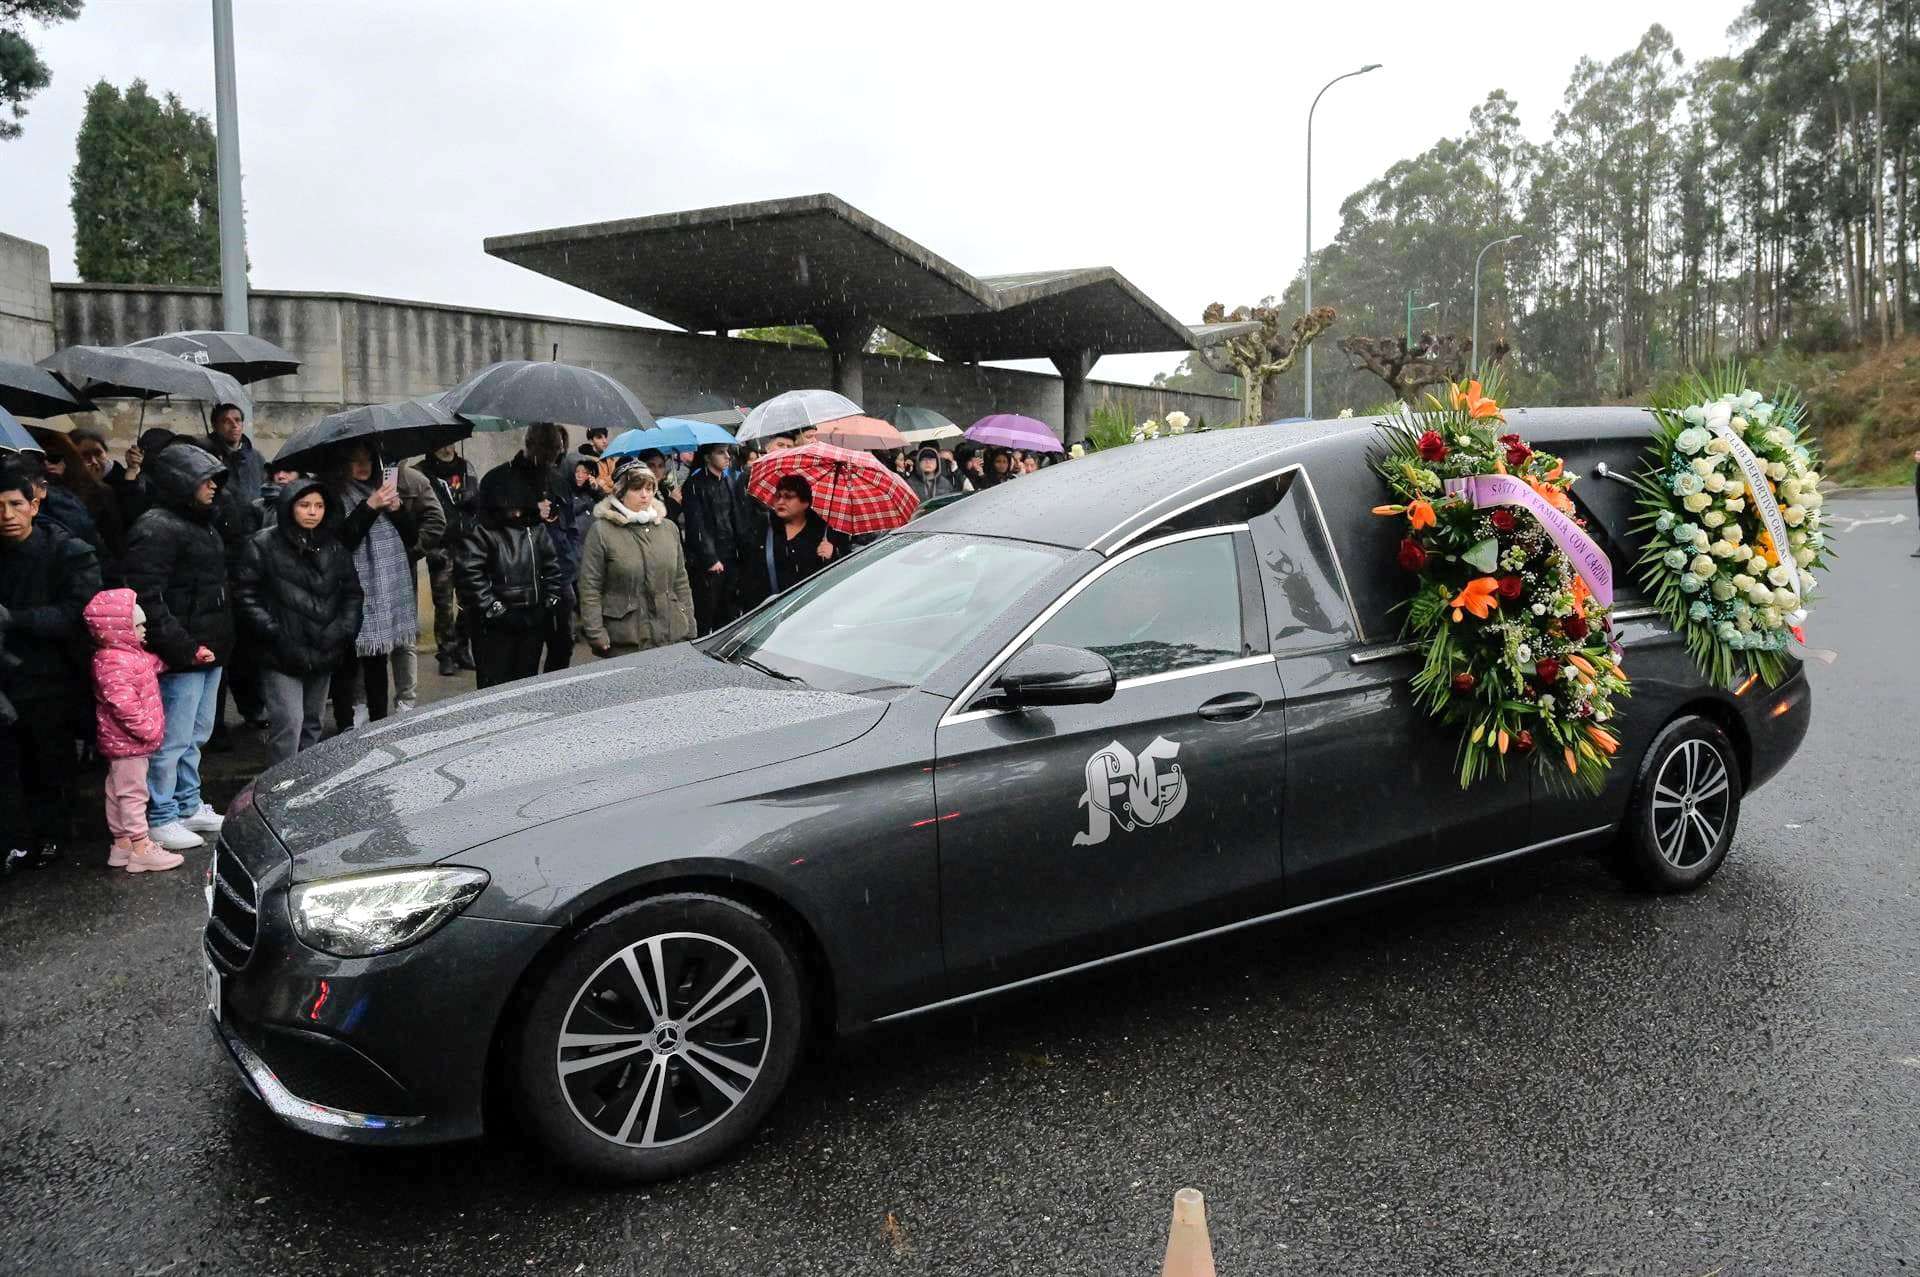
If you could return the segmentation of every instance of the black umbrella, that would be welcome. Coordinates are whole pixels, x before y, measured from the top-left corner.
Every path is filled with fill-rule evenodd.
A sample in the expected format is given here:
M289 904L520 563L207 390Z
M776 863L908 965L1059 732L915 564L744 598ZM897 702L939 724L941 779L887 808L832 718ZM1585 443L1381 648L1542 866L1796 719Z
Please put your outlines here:
M227 374L147 348L82 346L70 346L39 362L39 367L59 374L89 399L174 397L196 400L209 404L229 402L240 406L251 417L251 401L237 380Z
M696 421L728 428L736 427L744 423L747 414L739 408L735 399L712 392L700 392L681 401L673 408L661 413L666 417Z
M22 416L40 418L90 410L93 406L86 400L76 395L53 373L26 363L0 359L0 409Z
M295 373L301 366L301 361L291 353L264 339L248 334L209 330L190 330L166 334L132 343L131 347L156 350L194 364L226 373L242 384Z
M516 426L537 422L550 422L587 427L602 426L615 433L623 430L652 428L657 422L653 414L631 391L608 375L594 370L558 362L506 361L487 366L434 400L440 408L460 416L497 418Z
M339 446L358 441L374 444L383 460L390 461L423 454L464 439L472 433L471 424L446 411L431 400L413 400L365 406L330 415L306 427L287 440L273 462L275 468L311 471Z

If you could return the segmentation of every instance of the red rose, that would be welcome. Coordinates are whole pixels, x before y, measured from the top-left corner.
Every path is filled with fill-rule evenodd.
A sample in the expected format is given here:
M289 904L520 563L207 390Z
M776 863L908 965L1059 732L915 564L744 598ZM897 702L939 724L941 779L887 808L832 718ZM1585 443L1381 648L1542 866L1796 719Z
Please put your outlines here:
M1428 563L1429 555L1419 544L1410 539L1403 539L1399 546L1397 556L1399 566L1408 572L1417 573L1425 569Z
M1524 590L1524 581L1519 575L1507 575L1498 579L1498 591L1503 600L1513 601L1520 598Z
M1506 459L1508 465L1515 468L1523 466L1532 454L1530 449L1521 443L1507 446Z
M1452 690L1457 694L1466 695L1472 692L1476 684L1475 676L1467 672L1462 672L1455 675L1451 682Z
M1561 672L1561 666L1557 660L1551 657L1540 659L1536 665L1536 672L1539 679L1544 683L1550 684L1557 680Z
M1512 747L1519 752L1524 753L1531 751L1534 747L1534 741L1529 730L1522 729L1512 740Z
M1428 430L1421 435L1417 443L1417 451L1422 459L1429 462L1437 462L1444 459L1449 454L1449 449L1442 435L1438 431Z
M1517 525L1517 520L1511 511L1504 509L1496 509L1490 516L1491 522L1496 531L1503 533L1511 533Z
M1590 631L1589 623L1582 617L1576 614L1566 618L1563 623L1563 629L1567 637L1576 641L1582 640L1587 637Z

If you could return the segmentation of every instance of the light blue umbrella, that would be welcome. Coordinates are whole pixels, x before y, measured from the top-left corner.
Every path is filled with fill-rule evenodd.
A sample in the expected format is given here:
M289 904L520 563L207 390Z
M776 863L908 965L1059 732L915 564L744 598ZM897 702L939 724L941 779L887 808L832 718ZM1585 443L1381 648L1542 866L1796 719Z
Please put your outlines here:
M713 444L735 445L734 435L721 427L692 419L663 417L653 429L634 429L626 431L613 439L602 455L606 457L636 455L642 451L653 450L665 453Z
M44 449L13 416L4 409L0 407L0 450L23 452L29 451L44 454Z

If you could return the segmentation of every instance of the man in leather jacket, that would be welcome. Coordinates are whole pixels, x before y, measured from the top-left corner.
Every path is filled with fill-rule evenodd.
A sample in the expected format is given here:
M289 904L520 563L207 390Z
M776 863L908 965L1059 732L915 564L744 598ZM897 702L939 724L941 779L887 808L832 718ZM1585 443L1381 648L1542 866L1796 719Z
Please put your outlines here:
M704 635L740 616L743 567L740 553L748 533L740 488L728 471L733 451L725 445L709 445L699 450L697 468L685 482L683 503L687 566L693 589L698 634Z

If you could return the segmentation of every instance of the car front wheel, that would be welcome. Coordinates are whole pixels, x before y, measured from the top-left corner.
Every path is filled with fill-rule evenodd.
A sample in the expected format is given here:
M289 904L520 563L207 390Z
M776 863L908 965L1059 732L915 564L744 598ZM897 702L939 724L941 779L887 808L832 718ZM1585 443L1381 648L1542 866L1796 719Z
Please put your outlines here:
M797 960L771 921L741 903L717 896L684 892L630 903L587 927L544 975L520 1023L513 1051L515 1097L522 1123L561 1164L598 1178L652 1180L683 1173L719 1158L746 1138L775 1103L793 1071L805 1030L806 1007Z
M1664 727L1644 757L1618 851L1620 870L1631 883L1655 892L1682 892L1703 885L1723 863L1736 830L1743 790L1741 774L1732 744L1720 726L1700 716L1685 716Z

